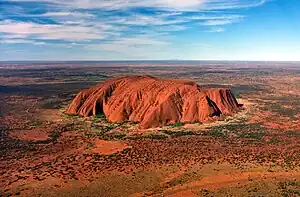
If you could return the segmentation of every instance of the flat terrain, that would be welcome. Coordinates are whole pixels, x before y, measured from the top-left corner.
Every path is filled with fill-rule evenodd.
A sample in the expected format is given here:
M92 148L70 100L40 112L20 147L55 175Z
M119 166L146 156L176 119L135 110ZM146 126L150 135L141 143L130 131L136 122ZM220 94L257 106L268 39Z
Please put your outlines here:
M117 62L104 63L75 62L71 63L0 63L0 196L101 196L105 197L144 196L194 197L199 196L300 196L300 63L256 62L209 62L205 63L193 62ZM149 75L167 78L179 78L196 80L202 87L222 87L231 88L238 100L245 107L242 111L232 116L222 117L222 120L213 123L175 124L153 129L140 129L136 123L127 122L116 124L108 122L101 113L96 117L85 118L78 116L71 116L64 113L67 107L78 92L110 78L127 75Z

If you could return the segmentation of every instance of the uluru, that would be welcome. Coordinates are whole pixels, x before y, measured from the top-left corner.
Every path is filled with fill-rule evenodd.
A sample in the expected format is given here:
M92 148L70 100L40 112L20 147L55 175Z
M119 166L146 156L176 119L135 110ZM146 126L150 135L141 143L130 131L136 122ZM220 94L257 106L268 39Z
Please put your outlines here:
M117 122L130 121L139 123L141 128L145 128L158 127L178 122L189 123L204 122L218 118L223 114L231 114L239 110L240 106L230 89L222 88L203 88L194 81L173 79L163 79L150 76L127 76L108 80L88 89L81 91L74 99L67 110L67 114L77 114L85 117L92 116L99 114L104 114L107 120L111 122Z

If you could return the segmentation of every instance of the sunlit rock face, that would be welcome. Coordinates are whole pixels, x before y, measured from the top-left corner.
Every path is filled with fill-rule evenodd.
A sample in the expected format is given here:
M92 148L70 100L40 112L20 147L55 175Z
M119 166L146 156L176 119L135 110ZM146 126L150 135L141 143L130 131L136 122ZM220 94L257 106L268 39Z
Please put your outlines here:
M222 114L230 114L239 110L239 104L230 90L222 88L202 88L193 81L181 80L162 79L149 76L127 76L106 81L88 89L82 91L78 94L70 105L67 111L68 114L78 114L86 117L95 115L100 113L104 113L108 121L115 122L130 121L140 123L141 128L159 127L165 125L177 122L189 123L202 122L218 118Z

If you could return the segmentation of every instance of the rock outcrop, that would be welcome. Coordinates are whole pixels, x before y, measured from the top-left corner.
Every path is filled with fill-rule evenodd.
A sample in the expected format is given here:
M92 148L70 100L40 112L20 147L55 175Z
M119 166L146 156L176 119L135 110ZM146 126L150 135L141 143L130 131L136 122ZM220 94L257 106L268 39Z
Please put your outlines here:
M161 79L149 76L128 76L109 80L99 84L89 89L81 91L75 98L67 110L67 114L76 114L84 116L92 116L97 114L104 113L107 119L112 122L130 121L140 123L141 128L157 127L177 122L190 123L199 122L203 122L214 119L214 117L218 117L222 114L231 114L239 109L239 104L230 90L222 88L210 88L206 89L202 88L193 81Z

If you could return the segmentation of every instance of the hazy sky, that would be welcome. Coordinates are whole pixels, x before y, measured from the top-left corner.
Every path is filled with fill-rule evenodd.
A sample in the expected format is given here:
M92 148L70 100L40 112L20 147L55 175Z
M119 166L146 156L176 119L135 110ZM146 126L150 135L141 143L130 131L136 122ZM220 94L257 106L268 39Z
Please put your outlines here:
M300 0L0 0L0 60L166 60L170 59L193 60L281 60L300 61Z

